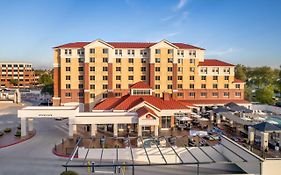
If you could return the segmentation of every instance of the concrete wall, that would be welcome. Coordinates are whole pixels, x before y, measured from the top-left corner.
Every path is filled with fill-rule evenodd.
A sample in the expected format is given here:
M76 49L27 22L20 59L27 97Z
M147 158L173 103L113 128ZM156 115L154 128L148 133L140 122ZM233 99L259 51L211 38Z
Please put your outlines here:
M281 159L266 159L262 164L261 171L262 169L262 175L280 175L281 173Z

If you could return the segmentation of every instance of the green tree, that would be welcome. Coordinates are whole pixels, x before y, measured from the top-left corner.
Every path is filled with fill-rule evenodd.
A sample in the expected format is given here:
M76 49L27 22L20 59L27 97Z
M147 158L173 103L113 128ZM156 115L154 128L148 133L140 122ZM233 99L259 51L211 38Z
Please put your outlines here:
M244 90L244 95L245 99L249 101L253 101L253 96L252 89L249 87L245 85Z
M241 81L246 81L247 79L246 75L246 71L247 71L245 66L238 64L237 66L236 64L235 71L235 78L238 79L243 80Z
M12 84L14 86L18 86L19 85L19 81L16 79L12 79L10 80L10 84Z
M41 84L45 85L49 85L53 83L52 75L45 73L43 74L39 77L38 83L39 82Z
M274 104L274 99L273 101L274 93L273 88L271 86L267 86L262 88L261 88L256 91L256 100L260 102L260 103L267 104Z
M46 94L53 95L53 84L49 84L44 86L43 87L41 91L41 94Z

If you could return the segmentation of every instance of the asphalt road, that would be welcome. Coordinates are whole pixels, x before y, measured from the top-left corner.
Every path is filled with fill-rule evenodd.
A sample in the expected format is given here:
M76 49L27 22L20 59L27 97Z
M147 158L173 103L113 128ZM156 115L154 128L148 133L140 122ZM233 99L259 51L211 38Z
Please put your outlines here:
M0 175L14 175L18 174L25 175L57 175L61 173L64 169L61 165L65 164L67 159L58 157L54 155L51 150L54 146L54 144L59 142L62 138L67 136L68 130L66 124L67 120L58 121L51 119L34 119L34 127L37 132L33 138L29 140L16 145L5 148L0 149ZM168 167L135 167L135 174L138 175L164 174L183 175L196 174L196 167L178 166ZM6 127L19 124L19 120L16 115L16 110L21 107L10 107L10 108L0 111L0 128ZM200 169L200 174L221 174L230 173L227 171L220 171L213 169ZM81 168L79 169L72 169L82 174L88 175L86 168ZM127 168L126 174L132 174L131 168ZM104 173L94 173L97 174L106 174Z

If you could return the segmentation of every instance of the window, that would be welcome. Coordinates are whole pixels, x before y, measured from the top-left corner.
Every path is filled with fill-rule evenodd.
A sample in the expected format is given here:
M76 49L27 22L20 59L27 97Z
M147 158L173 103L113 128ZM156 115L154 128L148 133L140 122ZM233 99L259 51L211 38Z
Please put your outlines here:
M107 98L108 96L108 94L107 93L103 93L103 98Z
M129 56L131 54L131 50L128 50L127 54L128 53Z
M66 67L66 71L71 71L71 68L70 67Z
M78 58L78 62L81 63L85 62L84 61L84 59L82 58Z
M213 89L217 89L218 88L218 84L213 84Z
M155 80L159 80L158 81L160 80L160 76L155 76Z
M134 68L132 67L128 67L128 71L130 72L134 71Z
M116 76L116 80L121 80L121 76Z
M212 71L214 73L219 73L219 68L217 67L215 68L213 68Z
M69 93L65 93L65 97L71 97L71 93L67 92Z
M160 85L158 83L156 86L155 84L155 89L160 89Z
M78 76L78 77L79 80L83 80L84 77L82 76Z
M108 67L103 67L103 71L106 71L104 72L108 71Z
M155 67L155 71L157 72L160 72L160 67Z
M141 67L141 71L144 72L146 71L146 67Z
M184 55L184 50L178 50L177 55L185 56Z
M103 80L108 80L108 76L103 76Z
M66 89L70 89L71 87L71 85L70 84L66 84Z
M238 97L242 96L241 95L241 92L235 92L235 96Z
M224 80L229 80L229 76L224 76Z
M146 50L141 50L140 53L142 55L146 55L147 54Z
M141 75L141 80L144 81L146 80L146 76L144 74L142 77Z
M133 58L129 58L129 63L134 63L134 59Z
M183 59L178 59L178 63L180 64L183 64Z
M168 63L173 63L173 58L168 58Z
M71 77L70 76L66 76L66 80L71 80Z
M235 84L235 88L237 89L240 89L240 84Z
M168 84L167 87L167 89L172 89L172 84Z
M194 81L194 76L190 76L190 80Z
M128 80L134 80L134 77L132 76L128 76Z
M218 76L213 76L213 80L218 80Z
M82 67L78 67L78 71L81 72L85 69Z
M182 84L178 84L178 89L182 89L183 87L183 85Z
M201 76L201 80L206 80L206 76Z
M121 63L121 58L116 58L116 63Z
M155 63L160 63L160 58L155 58Z
M200 70L201 73L203 73L207 74L207 67L202 67Z
M206 84L201 84L201 88L203 89L206 89Z
M122 55L122 50L120 49L119 51L119 55Z
M168 67L168 72L172 72L173 70L173 68L172 67Z
M104 48L103 50L103 54L108 54L108 49Z
M178 72L183 72L183 67L178 67Z
M79 92L78 95L79 98L83 98L84 94L83 92Z
M90 87L90 89L95 89L95 84L91 84Z
M95 53L95 49L94 48L90 48L90 54L94 54Z
M83 89L83 84L79 84L78 87L79 89Z
M178 80L183 80L183 76L178 76Z
M77 52L78 55L83 55L84 53L84 49L78 49Z
M90 76L90 80L95 80L95 76Z
M224 97L228 97L229 96L229 92L224 92Z
M71 59L70 58L66 58L66 63L70 63L71 61Z
M115 55L118 55L118 50L115 50Z
M190 92L189 95L191 97L195 97L195 92Z
M121 97L122 93L115 93L115 97Z
M95 67L90 67L90 71L93 71L91 72L95 71Z
M181 93L177 93L178 98L179 97L183 97L183 93L179 92Z
M103 58L103 63L108 63L108 58Z
M169 82L170 81L172 80L172 76L168 76L167 78Z
M141 63L146 63L146 58L142 58L141 61Z
M164 128L171 128L171 116L162 116L161 119L161 127Z
M107 84L103 84L103 89L108 89L108 85Z
M190 56L196 56L196 51L194 50L190 50L189 53Z
M229 88L229 84L224 84L224 88L227 89Z
M95 94L93 93L91 93L90 96L90 98L95 98Z
M172 54L173 53L173 49L168 49L168 54Z
M65 49L65 55L71 55L72 54L72 50L70 49Z
M214 97L218 97L218 92L213 92L212 95Z
M116 84L116 89L121 89L121 84Z
M190 59L190 64L195 64L195 59Z
M95 58L94 57L90 57L90 62L93 63L95 62Z
M159 93L155 93L155 97L160 98L160 94Z
M202 97L206 97L207 95L207 93L205 92L201 92L200 95Z
M119 72L121 71L121 67L116 67L116 71Z
M190 67L190 72L195 72L195 67Z
M160 52L161 54L160 49L155 49L155 54L160 54Z

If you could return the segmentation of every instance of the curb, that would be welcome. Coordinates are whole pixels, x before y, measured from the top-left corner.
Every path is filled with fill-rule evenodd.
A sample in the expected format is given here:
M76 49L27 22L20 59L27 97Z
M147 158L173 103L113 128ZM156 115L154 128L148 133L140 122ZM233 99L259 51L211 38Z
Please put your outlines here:
M26 138L13 143L6 145L0 146L0 149L3 148L15 145L30 139L36 135L36 130L34 130L34 134L33 134L29 137Z
M59 157L66 158L71 158L71 156L66 155L59 153L55 151L55 148L53 148L52 151L53 154ZM75 154L74 158L78 158L77 154L76 156Z

